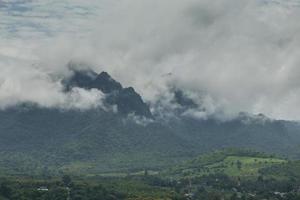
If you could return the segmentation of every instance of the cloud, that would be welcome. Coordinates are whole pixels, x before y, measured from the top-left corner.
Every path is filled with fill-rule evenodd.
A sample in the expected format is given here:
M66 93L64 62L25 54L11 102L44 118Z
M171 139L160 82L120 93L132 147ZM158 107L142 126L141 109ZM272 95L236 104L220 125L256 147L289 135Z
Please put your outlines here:
M53 107L65 109L75 109L84 110L97 107L105 108L102 102L106 96L100 91L95 89L89 91L79 88L73 88L72 91L66 93L60 81L60 79L56 80L45 72L38 68L36 68L22 60L16 61L16 59L11 60L11 58L0 57L1 60L0 65L1 70L0 77L0 108L3 109L22 103L33 103L43 107L47 107L48 108Z
M147 99L154 100L160 93L164 93L167 85L172 84L180 88L207 96L212 99L215 105L223 105L225 112L231 115L240 111L245 111L257 113L263 112L275 118L298 119L299 112L294 109L299 103L298 65L299 27L295 19L299 18L299 8L275 4L264 4L258 1L237 1L233 0L207 1L189 1L127 1L117 9L116 14L109 17L97 34L102 37L97 38L97 50L100 56L98 63L103 63L102 66L109 66L108 70L113 71L124 83L135 86ZM162 78L161 75L169 72L173 73L169 79Z
M1 30L3 36L1 40L0 54L11 57L26 59L37 64L44 75L33 77L32 73L25 73L15 80L28 88L34 87L34 80L42 80L41 87L54 91L49 96L59 96L53 78L67 72L65 66L71 59L91 63L96 71L106 70L126 86L133 85L147 101L154 102L171 87L177 87L194 94L204 100L200 101L212 111L221 109L230 116L241 111L247 111L253 113L264 113L274 118L293 119L300 119L300 112L296 109L300 102L299 69L300 56L299 58L300 26L297 19L300 17L299 0L244 0L219 0L215 1L203 0L120 0L111 1L81 0L69 1L38 1L20 1L24 8L18 9L5 1L6 7L0 8ZM33 96L41 102L49 101L41 91ZM23 70L22 64L13 69L22 71L35 70L30 66ZM9 9L13 10L8 16L3 13ZM20 100L29 98L20 94ZM2 64L1 73L6 68ZM48 79L46 74L51 74ZM163 76L170 73L170 76ZM10 44L14 45L11 49Z

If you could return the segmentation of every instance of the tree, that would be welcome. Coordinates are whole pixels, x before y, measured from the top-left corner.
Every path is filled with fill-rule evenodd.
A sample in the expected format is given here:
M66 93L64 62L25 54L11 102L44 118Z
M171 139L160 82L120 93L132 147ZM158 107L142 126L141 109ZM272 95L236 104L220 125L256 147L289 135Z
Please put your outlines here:
M12 190L8 185L6 182L2 182L0 186L0 194L5 197L7 198L11 198L10 197L12 193Z
M237 200L238 198L237 194L235 193L231 195L230 200Z
M238 160L236 164L238 169L241 170L242 166L242 165L241 161Z
M65 175L62 177L62 181L65 187L69 187L71 185L72 181L70 176L69 175Z
M146 168L144 171L144 176L148 176L148 170Z

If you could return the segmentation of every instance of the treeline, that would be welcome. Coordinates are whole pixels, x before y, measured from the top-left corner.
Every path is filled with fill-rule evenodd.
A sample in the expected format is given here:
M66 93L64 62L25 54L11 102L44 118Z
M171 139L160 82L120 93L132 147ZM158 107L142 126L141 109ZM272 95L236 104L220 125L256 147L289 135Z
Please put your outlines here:
M217 200L259 200L263 199L270 200L296 200L300 199L300 180L291 179L281 180L260 176L255 179L245 179L237 177L234 178L220 173L216 174L206 175L201 177L185 178L178 180L167 179L151 175L133 176L121 178L85 179L84 178L73 180L68 176L63 176L62 178L54 180L38 180L17 178L11 179L0 179L0 200L146 200Z
M300 180L292 179L281 180L260 176L255 179L242 179L238 177L236 178L229 177L223 174L214 174L212 175L207 175L202 177L186 179L182 179L176 186L176 190L180 195L186 199L193 200L222 200L262 200L260 199L273 200L275 199L280 200L300 200Z
M106 188L99 184L91 184L83 182L78 182L80 183L73 182L69 176L64 176L61 180L53 181L47 181L25 180L14 180L4 179L0 180L0 200L71 200L69 199L76 200L120 200L125 199L125 195L119 192L114 191Z

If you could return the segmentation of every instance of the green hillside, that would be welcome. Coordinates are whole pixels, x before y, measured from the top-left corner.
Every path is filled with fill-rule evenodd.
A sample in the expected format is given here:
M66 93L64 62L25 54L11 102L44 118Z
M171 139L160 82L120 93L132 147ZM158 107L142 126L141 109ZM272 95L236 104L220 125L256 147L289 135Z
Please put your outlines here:
M273 167L281 165L288 162L287 160L268 155L262 153L256 152L249 150L227 149L222 151L216 151L212 153L201 156L193 160L187 162L181 165L174 167L169 170L164 171L162 174L168 176L176 178L191 177L199 177L207 175L216 174L224 174L231 177L257 177L261 175L261 170L268 167Z
M296 180L300 180L300 161L298 160L296 161L291 161L283 163L280 165L273 165L260 169L259 173L265 176L269 177L273 177L279 179L284 179L289 180L291 179Z

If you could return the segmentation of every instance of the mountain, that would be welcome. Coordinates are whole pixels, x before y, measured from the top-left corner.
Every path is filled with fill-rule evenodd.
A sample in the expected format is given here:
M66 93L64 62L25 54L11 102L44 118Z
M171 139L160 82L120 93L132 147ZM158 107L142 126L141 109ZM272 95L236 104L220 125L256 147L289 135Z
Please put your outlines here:
M86 89L97 89L101 91L108 96L106 98L106 103L110 105L116 105L119 112L126 115L132 113L141 116L151 118L152 116L149 106L144 102L139 94L131 87L127 88L123 88L121 84L113 79L107 72L103 72L98 75L94 71L90 70L77 70L73 71L73 75L67 79L63 80L63 84L64 84L67 91L74 87L78 87Z
M174 97L170 103L177 104L176 109L171 116L172 110L163 110L163 115L152 113L150 107L132 87L125 88L105 71L99 74L90 70L73 70L72 75L62 80L66 93L73 88L96 89L105 94L105 106L117 106L117 112L100 108L96 108L88 110L64 110L56 108L42 108L36 105L25 104L0 111L0 173L11 174L33 174L65 172L83 174L96 174L114 171L128 171L144 169L158 169L180 163L202 153L226 147L245 147L291 157L300 157L298 144L300 144L299 123L267 119L263 115L255 116L243 114L233 120L221 121L212 117L201 119L182 114L187 110L195 109L198 105L182 90L173 88Z

